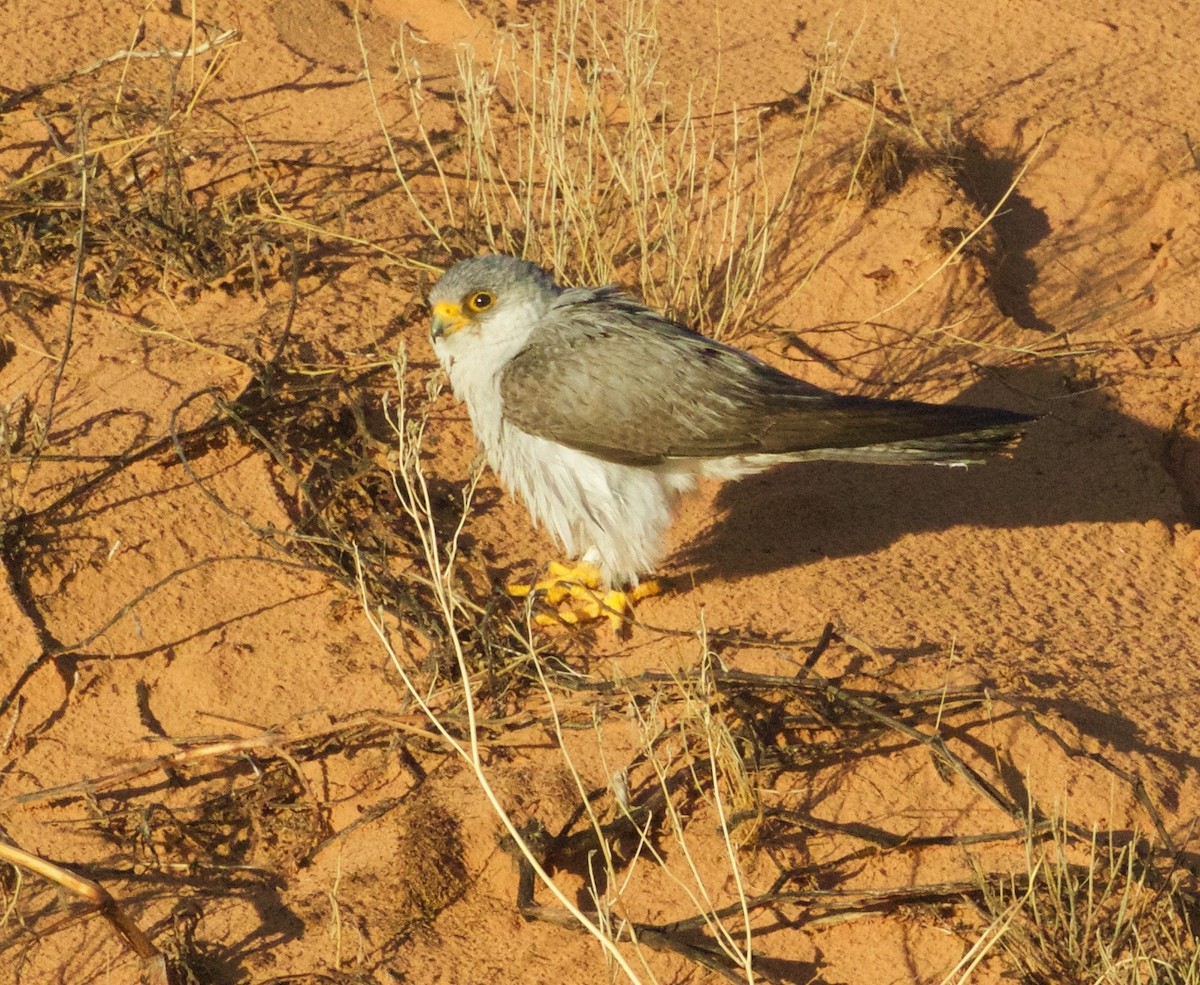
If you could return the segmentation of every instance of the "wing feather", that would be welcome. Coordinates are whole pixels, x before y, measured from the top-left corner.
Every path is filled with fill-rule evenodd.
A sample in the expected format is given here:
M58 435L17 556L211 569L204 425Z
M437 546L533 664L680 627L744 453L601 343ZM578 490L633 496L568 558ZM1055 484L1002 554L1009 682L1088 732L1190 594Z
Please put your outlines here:
M980 432L981 451L1013 441L1027 416L995 409L839 396L787 375L741 351L723 345L657 315L614 289L570 289L560 295L525 347L506 365L500 383L505 419L522 430L621 464L652 466L673 459L810 452L869 447L884 461L878 446ZM924 457L937 460L936 441Z

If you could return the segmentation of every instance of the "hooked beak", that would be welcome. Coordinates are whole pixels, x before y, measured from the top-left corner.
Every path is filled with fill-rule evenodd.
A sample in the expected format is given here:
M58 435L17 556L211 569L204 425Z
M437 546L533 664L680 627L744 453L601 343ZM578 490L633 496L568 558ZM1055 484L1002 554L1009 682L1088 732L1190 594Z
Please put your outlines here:
M464 315L460 306L451 302L440 302L433 307L432 334L435 340L452 335L470 324L470 319Z

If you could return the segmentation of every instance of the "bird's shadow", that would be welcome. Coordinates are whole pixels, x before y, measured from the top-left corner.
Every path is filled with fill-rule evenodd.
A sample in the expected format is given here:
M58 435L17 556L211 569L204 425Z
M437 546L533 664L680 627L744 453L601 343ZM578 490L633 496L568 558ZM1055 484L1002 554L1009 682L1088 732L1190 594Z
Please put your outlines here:
M1034 367L1005 372L1002 385L995 378L971 387L954 402L1001 405L1040 415L1011 459L996 458L980 466L953 468L925 465L894 467L827 462L787 465L723 486L716 497L714 519L675 560L701 577L731 578L772 572L818 559L864 555L885 547L906 534L964 526L1006 528L1059 525L1078 521L1109 522L1158 520L1168 525L1200 522L1200 441L1185 433L1164 433L1121 414L1103 387L1071 393L1053 368Z

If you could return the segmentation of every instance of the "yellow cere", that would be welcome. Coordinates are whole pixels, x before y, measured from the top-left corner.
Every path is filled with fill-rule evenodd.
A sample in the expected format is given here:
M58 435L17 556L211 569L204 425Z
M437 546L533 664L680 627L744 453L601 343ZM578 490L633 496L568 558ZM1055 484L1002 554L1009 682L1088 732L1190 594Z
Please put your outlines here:
M453 334L469 324L471 319L464 314L460 305L452 302L440 302L433 307L433 331L435 336L448 336Z

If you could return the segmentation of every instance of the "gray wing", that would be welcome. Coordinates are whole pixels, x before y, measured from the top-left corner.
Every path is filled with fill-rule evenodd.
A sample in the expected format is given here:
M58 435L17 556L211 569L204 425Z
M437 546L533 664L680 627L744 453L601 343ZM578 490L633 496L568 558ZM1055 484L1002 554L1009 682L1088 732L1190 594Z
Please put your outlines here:
M948 459L949 446L921 441L946 435L983 434L970 443L976 451L1011 441L1026 416L991 409L837 396L781 372L743 352L727 347L657 315L613 289L563 291L526 346L507 366L500 381L505 419L522 430L621 464L652 465L680 458L713 458L751 454L785 454L830 449L871 448L909 442L907 450L926 460Z

